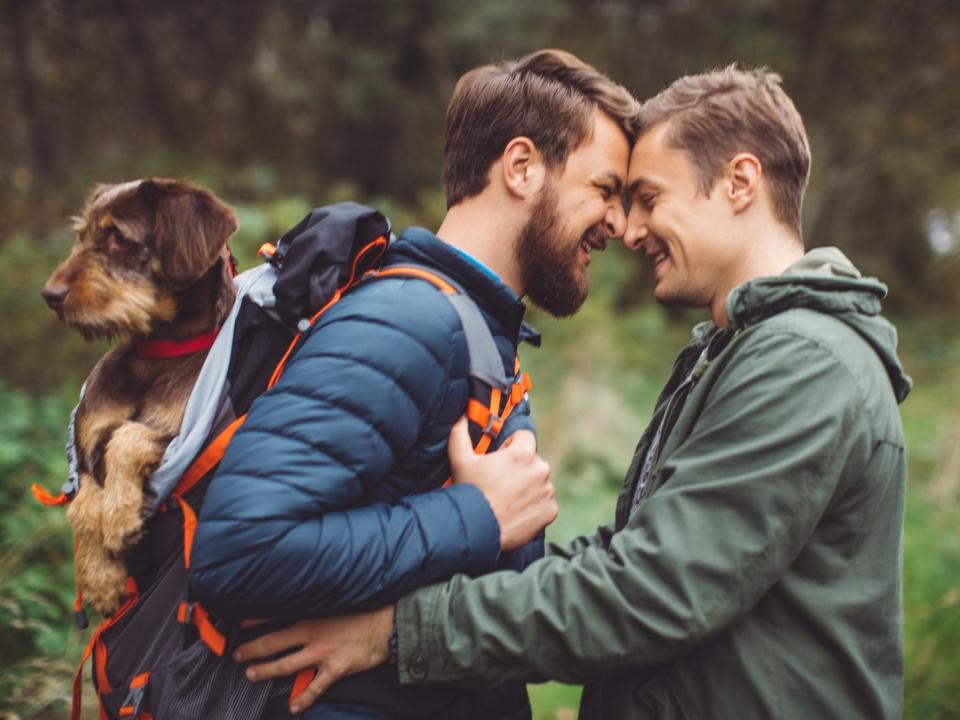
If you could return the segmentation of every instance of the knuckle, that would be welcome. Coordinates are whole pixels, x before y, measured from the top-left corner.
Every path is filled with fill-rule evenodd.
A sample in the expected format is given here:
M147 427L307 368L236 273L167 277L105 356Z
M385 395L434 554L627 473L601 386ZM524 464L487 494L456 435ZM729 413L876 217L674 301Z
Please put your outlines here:
M336 676L330 674L326 667L318 672L315 678L308 687L312 697L314 700L324 693L329 686L336 680Z

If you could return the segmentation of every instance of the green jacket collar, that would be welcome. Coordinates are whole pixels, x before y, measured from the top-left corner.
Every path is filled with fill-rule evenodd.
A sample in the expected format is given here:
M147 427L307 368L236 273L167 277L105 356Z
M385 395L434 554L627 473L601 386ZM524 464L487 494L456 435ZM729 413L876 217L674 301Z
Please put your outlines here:
M802 308L831 315L855 329L871 346L885 365L898 401L903 402L912 387L912 381L904 371L896 353L897 337L895 328L881 316L881 302L887 293L887 287L875 278L866 278L838 248L824 247L811 250L779 276L757 278L735 288L728 296L726 306L730 327L741 329L788 310Z

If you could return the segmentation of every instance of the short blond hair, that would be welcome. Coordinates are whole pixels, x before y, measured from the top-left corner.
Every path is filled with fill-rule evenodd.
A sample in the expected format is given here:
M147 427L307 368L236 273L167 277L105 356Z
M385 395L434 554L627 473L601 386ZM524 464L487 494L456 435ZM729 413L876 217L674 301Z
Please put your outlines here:
M801 237L801 211L804 192L809 179L811 160L809 143L802 119L794 104L781 87L782 77L766 68L746 69L731 65L722 69L680 78L660 93L642 104L637 115L635 131L638 137L663 122L669 123L666 138L670 145L687 153L697 173L700 190L708 194L730 160L739 152L751 152L758 157L768 180L773 209L777 219Z

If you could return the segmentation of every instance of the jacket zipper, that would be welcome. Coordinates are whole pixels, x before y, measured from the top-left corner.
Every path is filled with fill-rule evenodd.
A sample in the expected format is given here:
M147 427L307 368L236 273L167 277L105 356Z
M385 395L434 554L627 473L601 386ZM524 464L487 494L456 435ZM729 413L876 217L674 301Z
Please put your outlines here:
M647 483L641 491L637 501L641 501L649 495L654 485L652 481L656 469L666 440L676 421L683 403L693 387L706 371L711 361L711 352L715 343L720 336L725 335L722 331L715 334L707 344L704 355L704 359L698 362L690 374L673 393L668 403L658 444ZM740 334L738 330L735 334Z

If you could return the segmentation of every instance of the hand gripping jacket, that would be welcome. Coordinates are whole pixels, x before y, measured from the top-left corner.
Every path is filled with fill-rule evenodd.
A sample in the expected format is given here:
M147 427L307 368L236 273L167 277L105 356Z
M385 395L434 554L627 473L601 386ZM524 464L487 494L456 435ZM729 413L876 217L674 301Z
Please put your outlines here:
M144 487L148 533L129 558L126 601L92 633L74 680L72 719L79 720L83 665L92 656L101 718L158 718L192 693L229 695L229 717L258 718L268 713L270 685L249 685L231 662L229 672L211 672L206 688L183 688L175 678L176 667L199 657L223 656L228 644L223 625L189 596L187 581L199 509L218 464L256 397L275 385L311 327L347 293L362 284L385 278L410 278L428 282L447 299L461 322L469 356L471 395L466 408L477 453L486 453L516 406L523 401L532 384L516 363L514 378L507 378L493 337L475 302L450 279L435 270L411 264L380 267L390 241L390 223L378 212L350 202L314 210L275 245L264 244L260 253L268 262L236 277L237 301L214 342L189 399L180 433L166 450L164 461ZM77 490L77 475L71 459L71 474L60 495L55 497L34 485L34 495L45 505L66 505ZM292 699L308 685L314 673L306 671L297 675L290 693ZM87 626L79 592L75 606L79 626Z

